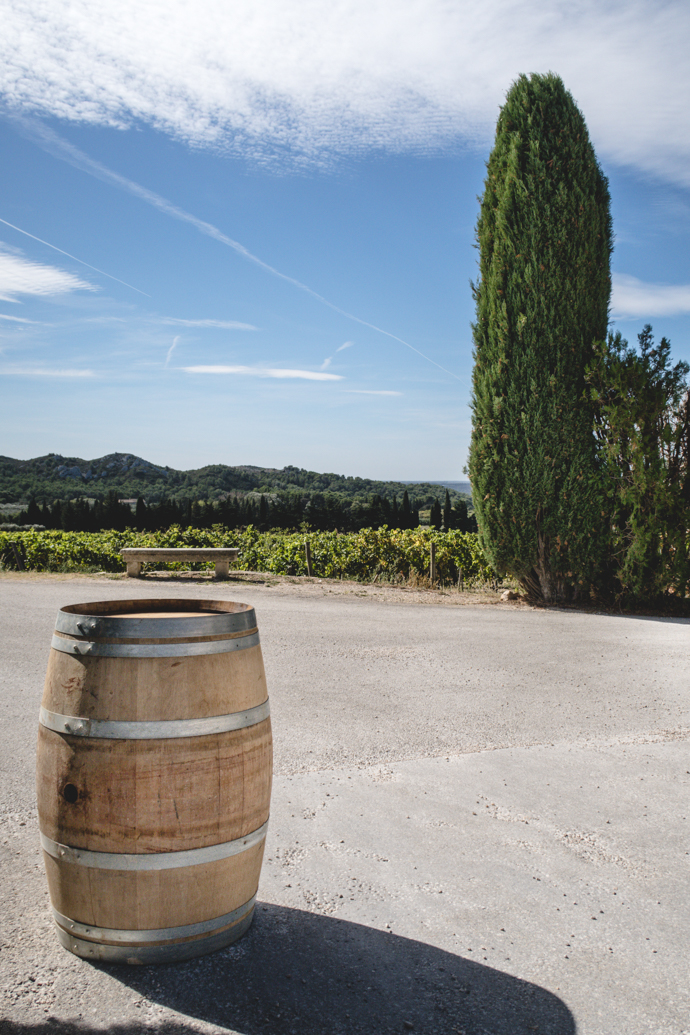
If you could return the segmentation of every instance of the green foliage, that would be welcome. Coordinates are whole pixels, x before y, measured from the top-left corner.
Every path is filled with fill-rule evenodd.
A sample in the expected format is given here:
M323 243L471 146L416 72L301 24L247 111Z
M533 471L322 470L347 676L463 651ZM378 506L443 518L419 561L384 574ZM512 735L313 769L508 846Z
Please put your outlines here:
M443 524L444 530L448 530L453 527L452 514L452 508L448 490L446 490L443 511Z
M269 495L253 493L230 496L216 502L165 499L147 506L140 496L133 506L119 501L116 492L110 491L104 500L75 499L64 502L59 500L39 507L33 499L16 517L16 523L22 525L38 524L66 531L92 531L133 528L139 531L163 530L174 524L199 528L210 528L217 524L230 528L244 528L251 524L263 531L274 529L293 529L306 525L314 530L327 531L351 531L385 525L394 528L412 528L420 524L416 500L413 509L406 492L400 506L394 496L392 502L376 494L365 500L348 500L334 493L326 493ZM471 520L449 526L466 531L477 531ZM467 508L462 498L458 497L455 503L464 505L467 518ZM32 513L41 520L31 521Z
M137 522L137 528L166 527L175 522L192 524L191 505L201 500L214 505L217 513L209 525L219 520L239 526L252 523L296 528L305 519L316 527L354 529L393 521L393 506L407 490L405 483L381 481L308 471L289 466L281 470L244 466L211 465L197 470L183 471L158 466L131 454L115 453L90 461L53 454L25 461L0 456L0 504L32 500L52 503L91 499L103 504L109 496L115 499L142 499L147 509L157 511L154 525ZM439 488L426 482L411 486L418 500L431 502ZM127 528L126 517L110 515L108 524L81 525L74 530L90 531L98 527ZM268 519L264 522L259 512L260 499L263 494L268 506ZM372 497L380 501L378 517L372 510ZM303 513L308 507L321 516L316 519ZM451 488L452 500L461 495Z
M495 576L483 554L476 535L460 532L438 533L430 529L396 530L385 527L346 534L333 532L282 533L278 531L262 532L253 527L234 532L219 526L212 529L183 528L174 526L162 532L141 533L130 530L87 533L52 531L0 532L0 558L7 567L18 568L16 557L18 551L27 569L39 571L94 570L121 572L126 569L119 550L129 546L152 547L239 547L241 569L292 575L306 575L305 542L310 542L314 575L326 578L341 577L367 582L376 577L389 580L402 580L416 574L422 576L428 571L430 542L436 542L436 569L441 582L456 582L461 571L466 584L487 582ZM148 565L150 569L190 567L187 563L170 565L161 563ZM193 567L208 568L213 564L200 564Z
M477 226L481 278L474 288L477 321L474 326L473 425L469 470L482 545L493 566L516 577L531 595L546 600L569 600L587 588L600 570L606 550L604 491L597 461L591 402L583 402L585 368L593 358L593 342L606 336L610 287L609 265L612 241L608 185L596 159L582 114L557 75L520 76L509 92L498 120Z
M466 532L476 533L478 530L477 521L474 513L468 515L468 510L467 505L464 500L460 499L456 501L451 513L451 521L450 528Z
M655 601L670 591L676 597L686 597L690 586L690 415L687 377L690 367L685 361L670 365L670 343L664 338L655 346L650 324L638 335L639 353L618 333L599 343L586 375L595 409L596 433L605 459L610 501L612 551L609 575L618 600Z

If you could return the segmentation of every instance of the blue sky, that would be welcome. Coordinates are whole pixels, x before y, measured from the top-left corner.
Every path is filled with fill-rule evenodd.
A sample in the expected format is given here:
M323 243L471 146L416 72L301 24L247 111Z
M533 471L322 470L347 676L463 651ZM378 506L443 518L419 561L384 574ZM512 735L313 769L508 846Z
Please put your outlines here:
M648 322L672 340L674 357L690 359L690 65L690 10L684 3L537 3L398 0L281 3L271 0L187 4L50 0L52 4L4 2L0 109L0 453L25 458L53 451L87 458L125 450L180 469L215 463L299 466L379 478L461 479L469 442L472 300L468 282L476 275L474 224L497 113L509 84L520 72L556 70L581 106L612 193L615 232L613 318L630 339Z

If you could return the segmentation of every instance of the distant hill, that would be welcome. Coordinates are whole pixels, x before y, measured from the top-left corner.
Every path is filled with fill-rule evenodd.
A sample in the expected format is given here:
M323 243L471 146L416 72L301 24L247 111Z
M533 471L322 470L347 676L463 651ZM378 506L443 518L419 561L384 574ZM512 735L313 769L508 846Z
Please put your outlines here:
M231 494L244 495L248 493L271 494L298 492L305 494L332 493L352 499L366 499L375 493L388 500L400 499L407 488L409 496L422 503L444 495L439 489L448 487L452 502L459 496L471 502L468 482L415 482L379 481L330 473L317 473L289 466L280 470L250 466L209 465L196 470L182 471L160 466L129 453L113 453L93 460L51 454L29 460L0 457L0 504L5 511L9 504L27 503L33 496L38 502L81 498L104 499L108 493L116 493L120 499L143 497L149 503L156 503L163 499L216 501Z
M433 486L441 486L457 493L464 497L471 497L471 486L469 481L462 481L443 480L439 481L432 481L425 484L429 484ZM414 485L414 482L407 482L404 484Z

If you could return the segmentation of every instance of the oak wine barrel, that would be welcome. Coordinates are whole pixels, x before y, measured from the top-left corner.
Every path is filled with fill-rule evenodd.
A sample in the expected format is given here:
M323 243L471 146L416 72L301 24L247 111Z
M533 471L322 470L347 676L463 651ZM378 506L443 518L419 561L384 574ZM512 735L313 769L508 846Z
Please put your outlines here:
M147 963L178 961L217 950L240 938L252 921L268 821L272 771L272 743L267 690L255 613L249 605L224 601L152 599L98 602L65 606L59 611L49 659L39 725L37 779L39 826L53 913L60 943L80 957L116 962Z

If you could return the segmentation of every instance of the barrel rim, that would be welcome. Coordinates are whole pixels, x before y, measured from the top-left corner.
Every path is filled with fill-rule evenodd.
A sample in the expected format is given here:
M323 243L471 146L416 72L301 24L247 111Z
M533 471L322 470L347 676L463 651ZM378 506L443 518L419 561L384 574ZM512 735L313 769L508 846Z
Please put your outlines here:
M62 606L58 611L88 617L92 616L127 617L127 610L114 610L112 605L127 605L128 610L177 611L199 611L199 614L236 613L252 609L250 604L225 600L207 600L200 598L155 597L150 598L95 601ZM89 608L95 610L82 610Z
M91 641L99 639L179 639L185 637L197 637L202 640L212 636L237 634L256 629L256 615L252 605L232 601L206 600L160 597L138 600L130 599L81 603L61 606L56 617L55 632ZM155 612L151 617L128 617L141 611ZM175 612L197 612L192 616L176 617Z

